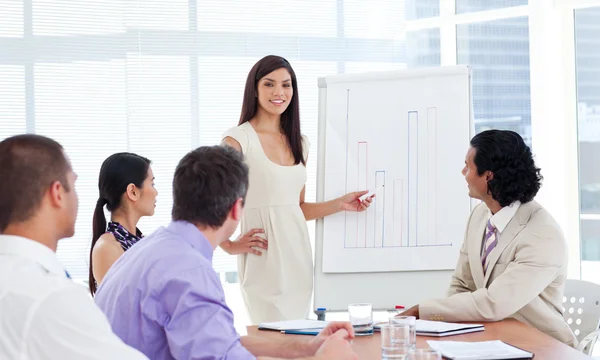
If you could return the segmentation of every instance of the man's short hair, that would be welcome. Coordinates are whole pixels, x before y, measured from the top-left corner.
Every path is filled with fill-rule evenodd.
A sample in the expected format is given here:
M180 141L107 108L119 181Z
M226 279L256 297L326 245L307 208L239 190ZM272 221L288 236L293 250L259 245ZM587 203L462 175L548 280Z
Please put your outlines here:
M498 201L501 206L507 206L518 200L522 203L527 203L535 197L541 186L542 177L539 169L535 164L532 153L519 134L513 131L505 130L488 130L475 135L471 141L471 146L476 150L474 160L479 176L489 170L494 174L493 179L488 181L488 189L494 200Z
M70 191L67 179L67 174L72 169L63 151L63 147L57 142L49 138L33 134L25 134L11 137L6 139L0 143L0 232L4 231L8 225L26 221L35 213L39 206L45 193L54 181L59 181L66 190Z
M248 187L248 167L244 164L242 155L236 150L227 146L204 146L196 149L185 155L176 168L173 183L173 203L172 216L173 220L182 220L203 226L218 228L222 226L236 201L241 198L245 199Z

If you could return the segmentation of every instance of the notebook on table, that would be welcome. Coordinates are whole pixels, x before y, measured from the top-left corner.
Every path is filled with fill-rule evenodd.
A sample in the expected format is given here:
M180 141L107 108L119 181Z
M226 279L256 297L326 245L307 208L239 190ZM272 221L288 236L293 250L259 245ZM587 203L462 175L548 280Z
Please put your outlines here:
M319 330L323 329L327 326L328 322L324 321L304 319L297 320L283 321L276 322L262 323L258 325L258 330L272 330L276 331L295 330L306 330L310 329L315 330Z
M481 324L470 324L450 323L425 320L416 320L416 334L420 336L441 337L463 334L475 332L484 331L484 326ZM375 325L375 330L379 332L381 323ZM389 322L383 322L386 324Z
M421 336L442 337L463 334L475 332L484 331L484 326L481 324L472 324L450 323L425 320L416 320L416 333Z
M510 360L533 359L535 354L513 346L499 340L492 341L474 342L444 341L429 340L427 342L431 348L440 352L445 359L456 360Z

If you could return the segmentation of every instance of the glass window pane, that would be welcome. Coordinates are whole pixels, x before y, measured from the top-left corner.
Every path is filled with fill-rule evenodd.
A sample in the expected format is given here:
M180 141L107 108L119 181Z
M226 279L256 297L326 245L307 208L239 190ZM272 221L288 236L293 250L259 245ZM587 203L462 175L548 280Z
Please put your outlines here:
M596 261L600 262L600 217L587 220L581 220L581 233L583 241L582 242L582 261Z
M199 118L199 135L200 145L212 145L220 143L222 134L228 129L237 125L240 117L243 96L246 77L251 68L258 59L246 57L199 57L198 74L199 105L200 109Z
M92 216L98 196L98 174L102 161L112 153L127 150L125 71L124 60L101 62L39 63L35 65L35 132L55 139L63 145L78 176L76 185L79 198L79 208L74 238L61 240L56 255L75 280L87 279L90 244L92 233Z
M600 7L575 10L576 73L577 81L578 125L579 138L581 209L581 213L600 213L600 167L597 162L600 151L600 73L598 65L600 58L600 26L597 21L600 14Z
M259 0L237 0L231 1L215 0L197 1L198 7L198 28L202 31L212 31L250 33L262 33L272 35L307 35L323 37L334 37L337 33L337 0L313 0L291 1Z
M188 0L172 0L168 1L162 0L127 0L129 1L118 0L126 5L126 23L128 27L144 29L186 30L189 29L189 9Z
M473 70L473 100L475 127L477 132L492 128L513 130L519 133L530 146L531 144L531 123L529 53L529 30L527 17L521 17L488 22L457 25L457 56L459 64L469 64Z
M528 4L528 0L496 0L492 1L488 0L456 0L456 14L480 11L496 9L518 6Z
M191 127L189 58L185 56L160 56L128 54L127 65L127 82L128 138L130 151L137 153L150 159L155 178L155 186L159 193L155 213L152 217L143 217L138 226L143 232L148 234L160 226L166 226L171 221L172 199L172 181L175 168L180 159L192 148L190 131Z
M124 15L123 0L88 0L82 1L60 0L37 0L32 2L33 22L33 29L34 35L50 35L54 36L77 35L96 35L103 34L120 33L125 30L123 19Z
M594 217L588 220L581 220L580 224L581 238L581 270L582 280L591 281L596 283L600 283L600 217Z
M2 3L0 7L0 37L22 37L24 25L23 16L23 0L2 0Z
M440 31L439 27L434 29L427 29L416 31L408 32L406 36L406 60L408 67L414 67L437 66L441 65L440 40Z
M344 35L348 38L371 39L395 39L404 33L405 19L405 12L404 1L381 0L375 3L361 0L344 0L343 13Z
M577 95L577 113L579 148L579 169L581 225L581 255L582 279L600 283L600 167L597 160L600 155L600 73L598 65L600 58L600 27L598 20L600 13L600 7L577 9L574 14L575 36Z
M0 141L7 137L26 132L26 103L24 66L12 65L0 65Z
M344 73L363 73L375 71L388 71L405 69L407 64L401 63L373 62L345 62L345 66Z
M440 15L440 1L446 1L444 0L406 0L406 20L412 20L426 18L436 17Z
M440 45L440 29L436 28L407 32L405 37L399 40L396 47L389 50L388 54L382 54L382 57L388 57L390 61L384 62L379 62L363 61L365 62L349 61L345 62L345 66L344 73L355 73L396 70L408 68L434 66L439 66L441 62Z

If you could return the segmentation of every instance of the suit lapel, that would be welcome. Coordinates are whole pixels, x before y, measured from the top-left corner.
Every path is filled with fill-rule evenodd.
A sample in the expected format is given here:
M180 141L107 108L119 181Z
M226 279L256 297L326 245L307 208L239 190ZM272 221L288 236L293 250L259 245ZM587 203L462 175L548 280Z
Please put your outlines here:
M471 225L469 229L467 238L468 244L468 254L472 277L477 289L484 287L484 279L483 268L481 262L481 250L483 238L487 220L487 207L482 204L482 210L477 214L475 214L471 220Z
M488 269L485 274L483 283L485 287L488 284L493 268L498 261L501 255L506 248L516 237L525 226L532 212L531 209L531 204L522 204L519 208L516 213L502 233L499 236L498 242L496 246L489 255Z

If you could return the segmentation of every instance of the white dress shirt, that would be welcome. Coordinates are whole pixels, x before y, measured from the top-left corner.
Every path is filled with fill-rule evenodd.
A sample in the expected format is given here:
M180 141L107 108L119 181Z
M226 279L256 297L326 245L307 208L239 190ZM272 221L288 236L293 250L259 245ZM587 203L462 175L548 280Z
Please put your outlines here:
M488 209L488 214L490 222L496 229L496 237L497 241L500 241L501 234L512 219L521 205L521 202L517 200L509 205L502 208L496 214L492 214ZM486 236L485 236L487 229L486 229L482 237L482 250L481 248L482 255L485 248Z
M67 278L65 271L52 250L37 242L18 236L0 235L0 359L147 359L143 354L125 344L113 333L105 315L96 306L84 288Z
M489 211L490 219L491 223L497 230L500 235L512 219L521 205L521 202L517 200L509 205L504 207L495 214L491 214Z

